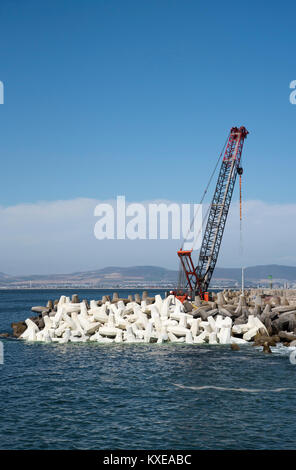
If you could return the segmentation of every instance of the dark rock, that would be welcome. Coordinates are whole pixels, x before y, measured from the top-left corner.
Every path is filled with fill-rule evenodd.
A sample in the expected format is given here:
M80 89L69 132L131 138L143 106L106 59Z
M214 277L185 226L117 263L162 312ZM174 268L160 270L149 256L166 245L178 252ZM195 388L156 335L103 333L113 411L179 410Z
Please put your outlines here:
M223 292L218 292L217 295L217 304L220 306L224 305L226 302L225 303L225 298Z
M118 301L119 297L118 293L116 292L114 292L112 297L112 301Z
M280 340L279 336L268 336L257 334L254 339L253 347L254 346L262 346L266 343L271 346L276 346L277 343L281 341Z
M242 315L245 319L247 321L249 315L249 311L248 307L244 306L242 306Z
M277 312L279 314L289 312L290 312L294 309L292 307L288 305L289 306L281 306L272 308L272 312Z
M237 307L237 305L233 305L233 304L228 303L223 306L226 310L227 310L233 314ZM216 308L217 307L217 303L216 305L212 306L212 308Z
M148 292L147 291L143 291L142 296L142 300L146 300L148 296Z
M266 333L266 329L264 327L260 327L262 328L259 328L258 332L260 333L258 334L265 335ZM269 333L268 334L269 336Z
M259 305L255 305L254 309L254 313L253 313L256 317L260 318L261 316L261 306Z
M241 316L237 318L234 321L234 325L236 325L245 324L246 322L246 320L244 316Z
M240 350L240 346L239 348L238 344L234 343L232 344L231 345L231 350L238 351Z
M32 316L34 317L29 317L31 321L33 321L36 325L36 323L39 319L39 316Z
M285 297L281 297L281 305L286 306L290 305L289 304L289 303L286 297L284 296Z
M245 295L241 294L243 295L240 295L239 300L239 306L242 307L246 307L247 305L246 299Z
M141 304L141 298L138 292L137 294L136 292L135 297L135 302L138 302L136 303Z
M259 306L261 307L263 302L262 297L262 295L258 294L260 295L256 295L255 300L255 306Z
M272 321L278 318L279 317L279 313L276 311L271 311L268 316L271 320Z
M216 309L217 307L217 303L214 301L209 301L208 304L211 308L212 309Z
M21 321L19 322L15 322L11 324L11 327L13 331L13 336L17 338L27 329L25 322Z
M52 300L48 300L46 307L50 309L51 310L52 310L54 306Z
M232 318L234 319L238 318L242 316L242 308L240 308L242 307L238 308L234 311L232 313Z
M270 353L272 352L268 343L269 342L265 342L263 345L263 353Z
M73 294L72 297L72 303L80 303L79 298L77 294Z
M224 315L222 316L232 317L232 313L228 311L228 310L224 308L219 306L219 314Z
M292 333L284 331L280 331L279 334L280 339L287 341L295 341L296 339L296 335Z
M36 324L41 331L45 326L44 320L42 317L41 319L39 318L37 322L36 323Z
M189 313L192 312L193 308L193 307L192 303L188 301L184 301L183 304L185 313Z
M205 306L206 307L202 307L198 308L198 310L194 312L193 317L194 318L202 318L203 321L206 321L209 316L213 316L217 314L218 314L219 310L217 309L210 309L209 311L209 308Z
M278 334L281 330L281 329L278 324L278 320L274 320L272 323L272 335L278 335Z
M273 296L271 299L271 303L276 306L280 305L280 300L281 300L279 296Z
M195 295L194 303L197 307L201 306L201 299L199 295L197 295L196 297Z
M290 319L289 322L289 331L295 331L296 329L296 319L294 315L294 318Z
M270 318L266 317L263 322L263 323L265 326L267 330L269 335L272 335L273 333L272 322Z
M46 309L46 311L43 311L41 315L43 319L45 316L51 316L55 315L56 312L54 311L50 311L49 313Z
M295 311L290 312L282 313L279 317L279 318L273 321L272 324L273 329L277 330L277 333L281 331L292 331L296 328L296 324Z
M267 304L264 309L261 315L260 314L260 319L264 324L264 321L267 317L268 319L271 311L271 307L270 304Z

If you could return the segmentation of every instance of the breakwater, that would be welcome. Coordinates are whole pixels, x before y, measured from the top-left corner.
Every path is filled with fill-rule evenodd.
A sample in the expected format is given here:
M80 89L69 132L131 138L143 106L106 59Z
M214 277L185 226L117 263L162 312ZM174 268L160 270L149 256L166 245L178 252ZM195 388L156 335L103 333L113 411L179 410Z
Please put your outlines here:
M281 342L285 345L296 346L296 291L275 291L267 292L256 290L247 291L243 294L230 290L214 293L211 301L203 301L197 296L194 301L182 303L172 295L163 298L159 295L150 298L146 291L141 296L137 294L121 300L115 292L112 298L104 295L101 300L79 301L77 294L71 298L64 296L55 301L48 301L47 306L32 307L37 316L12 324L14 336L27 341L54 342L65 344L69 342L128 343L162 343L166 342L194 344L231 344L234 349L252 340L257 345L263 346L265 352L270 352L269 347Z

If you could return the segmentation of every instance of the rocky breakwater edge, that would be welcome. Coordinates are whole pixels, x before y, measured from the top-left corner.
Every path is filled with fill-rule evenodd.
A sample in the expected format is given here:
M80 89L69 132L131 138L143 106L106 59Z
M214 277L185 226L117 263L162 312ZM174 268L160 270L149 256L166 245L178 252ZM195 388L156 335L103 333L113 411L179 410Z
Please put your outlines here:
M187 301L182 304L175 296L171 295L163 299L159 294L152 298L144 291L141 298L138 293L126 299L119 299L117 294L113 293L113 298L104 295L101 300L79 301L78 295L73 295L71 301L69 297L63 296L53 302L49 300L46 307L40 306L32 307L32 311L39 314L22 322L12 323L13 336L24 341L66 344L70 342L125 343L163 343L167 342L193 344L229 344L234 349L239 349L240 345L251 342L256 346L262 346L264 352L271 352L270 347L281 343L285 346L296 346L296 291L282 291L266 293L256 290L247 291L243 294L237 291L227 290L213 294L213 301L204 301L197 297L192 301Z

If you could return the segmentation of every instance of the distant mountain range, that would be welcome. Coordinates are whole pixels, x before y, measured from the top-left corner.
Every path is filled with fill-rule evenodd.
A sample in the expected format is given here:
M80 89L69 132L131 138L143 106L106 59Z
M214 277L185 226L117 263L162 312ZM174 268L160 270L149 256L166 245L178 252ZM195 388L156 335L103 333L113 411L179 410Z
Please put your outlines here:
M244 276L246 280L253 281L259 281L268 279L268 276L272 276L272 279L277 280L292 281L290 282L296 281L296 267L291 266L277 265L260 265L256 266L246 267L244 271ZM213 279L229 279L239 281L241 280L241 268L221 268L217 267L214 272Z
M157 286L162 287L166 286L170 287L176 285L178 278L178 272L155 266L134 266L130 267L107 267L93 271L79 272L68 274L35 275L17 276L11 276L1 272L0 275L0 288L31 287L65 287L69 286L94 287L132 287ZM296 282L296 267L277 265L260 265L245 268L245 280L255 284L269 281L267 276L272 276L274 282ZM222 268L216 267L211 284L231 284L240 283L241 279L241 268Z
M164 268L152 266L136 266L132 267L108 267L97 270L67 274L34 275L16 276L10 276L4 273L0 273L0 287L33 287L78 286L111 287L116 286L155 285L170 285L176 282L177 276L177 271L169 270Z

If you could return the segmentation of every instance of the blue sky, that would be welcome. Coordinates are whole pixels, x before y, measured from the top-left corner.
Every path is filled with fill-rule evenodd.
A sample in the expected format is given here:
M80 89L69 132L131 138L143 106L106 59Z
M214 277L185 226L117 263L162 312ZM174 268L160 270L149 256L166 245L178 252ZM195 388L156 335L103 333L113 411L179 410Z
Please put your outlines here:
M88 0L14 1L2 0L0 7L0 80L4 83L5 104L0 106L1 141L1 205L5 207L44 201L72 200L78 198L109 200L123 193L131 201L159 199L198 203L230 128L234 125L245 125L250 132L243 151L244 181L244 198L271 204L296 204L294 184L296 170L295 147L296 106L289 102L289 83L296 78L295 61L295 1L203 2L188 0ZM37 271L39 266L23 261L21 270ZM236 264L229 259L227 266ZM234 200L239 196L236 188Z

